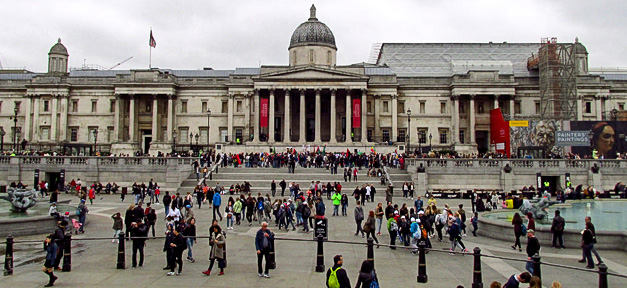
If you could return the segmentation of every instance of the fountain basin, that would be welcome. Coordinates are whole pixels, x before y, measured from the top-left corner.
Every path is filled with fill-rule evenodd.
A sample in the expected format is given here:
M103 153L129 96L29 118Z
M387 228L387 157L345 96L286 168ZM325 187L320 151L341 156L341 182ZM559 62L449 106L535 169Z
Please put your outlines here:
M10 211L11 203L4 201L0 201L0 228L0 237L4 238L10 235L15 236L22 236L42 234L48 234L54 232L57 226L57 222L54 217L48 216L49 203L39 203L24 213L14 213ZM69 201L63 201L57 204L57 211L62 214L69 210L70 214L70 219L78 219L78 217L75 213L77 207L68 205Z

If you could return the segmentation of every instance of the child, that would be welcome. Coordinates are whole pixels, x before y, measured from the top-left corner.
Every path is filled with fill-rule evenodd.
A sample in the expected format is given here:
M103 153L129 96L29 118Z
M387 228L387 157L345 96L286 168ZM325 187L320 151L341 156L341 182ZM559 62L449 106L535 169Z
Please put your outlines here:
M78 233L81 227L81 223L76 219L72 219L72 224L75 234L79 234Z
M52 241L53 235L48 235L44 242L44 249L47 253L46 258L43 269L43 272L49 276L49 282L43 287L51 287L55 284L53 283L59 278L53 274L54 270L54 265L57 254L58 247L54 241Z
M471 219L471 223L473 227L473 231L472 232L475 237L477 236L476 232L478 228L478 212L475 212L473 218Z

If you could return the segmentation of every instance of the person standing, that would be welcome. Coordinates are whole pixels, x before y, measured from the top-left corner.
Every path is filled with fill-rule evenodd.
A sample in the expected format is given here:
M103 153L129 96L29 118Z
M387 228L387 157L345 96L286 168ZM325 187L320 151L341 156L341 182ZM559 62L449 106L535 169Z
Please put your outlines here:
M382 206L382 203L378 202L377 207L375 213L377 229L376 231L376 235L381 235L381 231L382 221L384 213Z
M210 276L213 266L216 260L217 260L220 271L218 276L224 275L225 261L224 257L225 253L226 238L222 232L220 226L214 225L212 228L214 233L212 235L210 240L210 244L211 248L209 258L210 264L207 270L202 272L204 275Z
M305 233L309 233L310 231L309 227L308 226L309 219L311 215L311 209L310 209L308 204L305 200L302 204L303 208L302 213L303 223L302 221L303 227L303 232Z
M341 203L342 197L342 195L340 195L339 191L336 191L334 195L332 197L334 208L332 216L339 216L339 207Z
M213 218L211 219L217 219L216 216L216 212L220 219L221 222L223 219L223 218L220 212L221 198L221 197L220 193L216 191L213 196Z
M372 237L374 241L378 244L379 244L379 242L376 236L376 229L375 212L371 210L369 213L368 217L363 227L363 230L366 234L366 238L368 238Z
M339 287L340 288L351 288L350 281L347 274L346 270L342 268L343 263L343 259L342 255L335 255L333 259L334 259L334 263L333 267L328 269L326 279L326 287L329 288Z
M372 262L368 260L364 260L362 263L360 271L358 276L357 283L355 287L360 288L358 287L365 288L370 288L373 281L377 282L377 285L379 281L378 279L372 263Z
M565 226L565 220L560 215L560 210L555 210L555 216L553 219L551 227L551 231L553 234L552 243L552 247L557 248L565 248L563 241L563 234ZM559 246L556 244L559 243Z
M527 243L526 252L528 257L526 265L526 270L530 272L529 273L533 274L533 261L532 257L536 254L539 254L541 246L539 241L535 235L535 231L532 229L527 229L527 236L528 240Z
M170 265L169 263L170 271L165 275L169 276L176 275L179 276L182 272L183 263L182 258L182 253L186 248L186 244L185 240L181 234L181 229L178 224L177 227L173 230L173 234L170 245L172 252L170 259ZM175 274L174 270L175 270L177 263L178 265L178 272Z
M515 213L514 215L511 223L514 227L515 239L516 237L515 243L511 248L515 250L517 246L520 252L521 250L522 252L522 245L521 247L520 237L523 235L522 230L523 221L519 213Z
M396 250L395 244L398 233L398 224L395 219L392 215L389 215L387 224L387 228L390 236L390 241L391 249Z
M186 260L192 263L195 263L195 259L193 257L193 245L197 242L196 237L196 233L195 218L191 218L189 219L188 219L184 229L183 229L182 233L186 241L187 246L188 250L188 254Z
M120 213L118 212L111 216L114 222L112 229L114 230L113 238L111 242L114 243L117 241L119 244L119 236L122 232L123 226L123 221Z
M363 239L365 235L365 234L362 228L362 222L364 218L364 214L363 209L360 203L360 201L356 201L356 206L354 210L354 217L356 225L357 226L355 236L357 236L361 231L361 235Z
M586 268L593 269L595 268L594 263L592 259L592 250L594 246L594 235L591 229L591 223L586 221L585 228L583 231L582 236L581 246L583 250L583 254L585 259L587 260L587 264Z
M259 277L271 278L268 273L269 271L268 260L269 254L272 249L272 243L274 238L274 234L268 228L268 223L264 221L261 225L261 229L257 231L255 239L255 245L257 256L258 269L258 273ZM262 274L262 263L264 257L265 259L265 268Z
M597 243L596 236L595 228L593 224L591 222L591 218L592 217L588 216L585 218L586 228L587 230L588 228L592 233L592 246L591 251L595 256L598 262L597 266L598 264L599 266L603 262L594 245L595 244ZM586 262L586 259L585 250L583 250L582 258L578 262L582 263ZM589 229L588 227L588 222L589 224Z
M478 226L478 212L474 212L474 215L472 219L471 217L471 223L473 227L473 232L472 230L473 236L477 237L476 230L477 232Z
M49 282L43 287L51 287L55 284L53 283L59 278L54 275L54 265L57 255L57 244L53 241L54 236L50 235L45 239L43 247L46 252L46 258L43 269L43 272L49 276Z
M281 197L284 197L284 193L287 185L284 179L279 183L279 187L280 186L282 190L281 195ZM273 196L274 198L274 193Z
M272 179L271 185L271 189L272 197L275 197L276 191L276 186L277 186L274 179L273 181Z
M81 199L81 202L78 207L78 213L80 225L79 231L82 233L85 233L84 226L86 222L86 216L89 211L85 203L85 199Z
M170 205L172 201L172 199L170 195L169 196L169 191L165 191L165 195L163 197L162 202L164 206L165 210L165 214L166 216L169 214L170 210Z
M132 268L136 268L138 263L137 262L137 251L140 254L139 267L143 267L144 257L144 249L146 238L148 234L148 226L144 224L143 224L141 220L132 223L131 233L132 241L132 251L133 249L132 258Z

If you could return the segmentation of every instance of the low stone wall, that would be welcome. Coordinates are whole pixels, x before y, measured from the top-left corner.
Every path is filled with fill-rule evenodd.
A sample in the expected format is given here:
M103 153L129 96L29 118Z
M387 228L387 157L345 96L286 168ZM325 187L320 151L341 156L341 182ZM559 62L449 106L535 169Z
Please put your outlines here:
M18 236L24 236L40 234L50 234L54 232L57 226L57 222L54 217L49 216L44 216L30 217L20 218L0 219L0 234L0 238L4 238L11 235L15 237ZM71 219L78 219L78 215L70 215ZM89 221L89 215L86 221L86 228ZM72 225L70 222L68 225Z
M511 223L495 220L490 220L486 219L482 216L488 213L495 213L512 212L506 209L489 212L485 212L480 214L477 233L482 236L505 241L511 241L512 245L515 243L514 229ZM620 250L627 251L627 233L623 231L597 231L596 232L598 242L596 245L596 249L615 250ZM581 241L581 229L565 229L563 237L564 239L564 245L568 248L579 248ZM552 244L552 234L549 227L536 225L535 235L540 241L542 247L546 248L550 248ZM523 246L527 243L527 239L526 235L521 237L521 242Z

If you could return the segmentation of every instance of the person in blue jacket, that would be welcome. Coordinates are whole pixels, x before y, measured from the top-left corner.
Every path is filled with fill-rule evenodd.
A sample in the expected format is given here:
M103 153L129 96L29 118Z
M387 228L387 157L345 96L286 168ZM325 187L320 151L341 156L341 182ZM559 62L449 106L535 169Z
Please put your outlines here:
M49 234L44 242L44 249L47 253L46 258L43 269L43 272L49 276L49 282L43 287L51 287L55 284L53 283L59 278L54 275L54 265L57 254L57 250L58 248L56 243L52 240L53 236Z
M219 209L221 204L221 197L220 193L216 192L213 196L213 219L214 221L216 218L216 212L220 219L221 222L223 219Z

